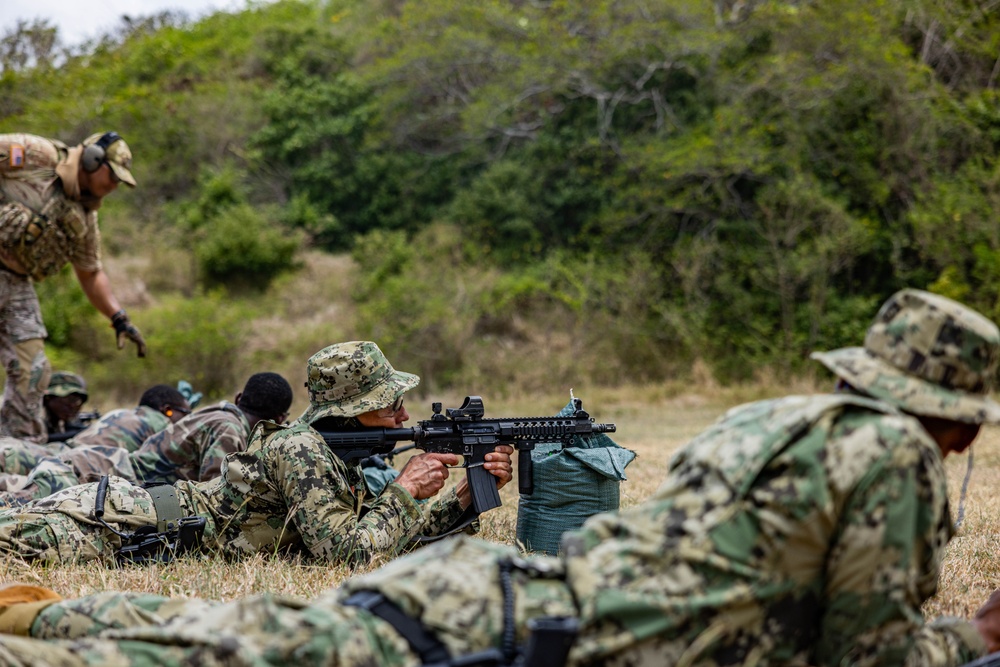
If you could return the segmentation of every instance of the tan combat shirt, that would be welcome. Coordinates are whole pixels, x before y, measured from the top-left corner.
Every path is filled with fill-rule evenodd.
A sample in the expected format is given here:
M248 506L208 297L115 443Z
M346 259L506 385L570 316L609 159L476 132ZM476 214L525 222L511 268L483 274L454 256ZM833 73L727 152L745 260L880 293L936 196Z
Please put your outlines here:
M68 262L80 270L93 271L101 269L100 240L96 210L87 209L79 200L78 167L82 151L81 147L67 148L63 143L28 134L1 134L0 139L0 260L10 270L28 275L37 281L56 273ZM35 212L47 218L40 223L32 218Z

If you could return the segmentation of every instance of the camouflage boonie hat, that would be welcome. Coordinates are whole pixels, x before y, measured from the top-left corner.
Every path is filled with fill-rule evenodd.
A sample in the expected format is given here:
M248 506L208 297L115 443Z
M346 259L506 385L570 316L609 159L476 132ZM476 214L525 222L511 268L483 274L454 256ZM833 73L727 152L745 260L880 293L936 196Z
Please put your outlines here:
M88 395L85 380L80 376L73 373L62 371L57 371L52 373L48 387L45 392L45 396L65 397L74 394L80 394L86 402Z
M349 417L390 406L400 395L419 384L420 378L416 375L394 370L377 345L369 341L355 341L332 345L316 353L308 360L306 386L309 391L310 405L300 418L303 422L310 423L328 416Z
M130 170L132 166L132 154L130 148L124 140L119 138L108 146L105 151L105 160L121 182L133 187L137 185L136 181ZM104 133L97 133L84 140L82 146L88 146L94 144L102 137Z
M810 355L853 386L876 398L891 403L910 413L975 424L1000 422L1000 405L989 398L1000 358L1000 331L994 323L977 312L945 297L914 289L905 289L892 296L882 307L867 332L863 347L844 348Z

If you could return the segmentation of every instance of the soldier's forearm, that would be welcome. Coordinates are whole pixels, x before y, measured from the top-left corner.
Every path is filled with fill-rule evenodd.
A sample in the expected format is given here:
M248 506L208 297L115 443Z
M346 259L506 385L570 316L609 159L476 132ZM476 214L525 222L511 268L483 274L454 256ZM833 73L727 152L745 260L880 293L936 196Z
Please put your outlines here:
M103 270L90 271L74 268L75 272L82 289L90 302L96 309L110 319L116 313L122 308L111 289L109 280Z

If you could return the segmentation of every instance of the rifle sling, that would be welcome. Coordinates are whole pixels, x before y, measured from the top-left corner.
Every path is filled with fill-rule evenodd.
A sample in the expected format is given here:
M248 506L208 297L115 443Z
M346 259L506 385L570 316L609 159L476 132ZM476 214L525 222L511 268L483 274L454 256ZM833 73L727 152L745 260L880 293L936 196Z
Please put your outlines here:
M475 512L474 508L471 504L459 517L451 528L440 534L431 536L421 535L413 537L410 542L413 544L429 544L463 531L479 518L479 514Z
M503 624L500 649L490 648L471 654L452 657L444 644L417 619L410 617L398 606L378 591L364 590L354 592L341 604L359 607L388 623L409 645L420 658L422 667L509 667L515 665L523 667L565 667L570 646L577 635L578 622L575 618L545 617L534 619L541 622L556 621L555 627L550 623L539 631L528 622L530 636L526 654L522 655L516 642L515 606L512 570L524 568L509 557L498 562L499 577L503 600Z
M342 603L346 606L355 606L365 610L389 624L410 646L413 651L418 654L423 665L449 664L450 655L445 645L436 637L419 621L408 616L394 603L378 592L367 590L354 593Z

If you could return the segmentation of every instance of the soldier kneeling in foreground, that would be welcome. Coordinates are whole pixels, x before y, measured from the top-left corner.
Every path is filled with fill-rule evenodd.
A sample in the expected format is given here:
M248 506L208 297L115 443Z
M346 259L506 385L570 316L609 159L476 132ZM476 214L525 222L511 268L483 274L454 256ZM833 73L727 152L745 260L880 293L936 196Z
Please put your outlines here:
M528 641L531 624L551 628L534 636L543 650L571 644L566 664L627 666L767 664L854 665L958 665L1000 647L1000 597L996 593L972 621L944 617L925 624L919 606L935 592L943 550L952 532L942 458L969 447L983 423L1000 422L1000 406L987 397L1000 358L1000 332L992 322L955 302L924 292L904 289L885 303L868 332L863 346L813 355L842 379L837 393L763 401L735 408L676 454L664 484L648 501L627 511L598 515L564 538L560 558L522 558L511 548L464 537L437 543L307 602L267 595L221 604L114 593L73 600L9 605L0 616L0 625L35 638L4 637L0 642L0 661L10 664L106 665L178 664L398 666L459 664L451 656L479 655L483 660L461 664L513 664ZM550 653L533 664L562 665L562 657Z

